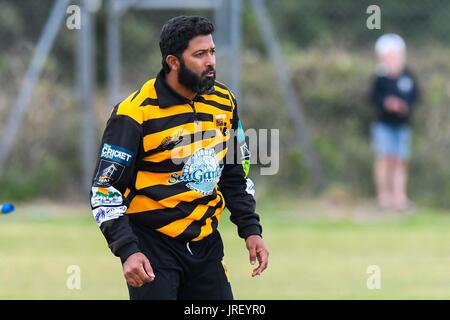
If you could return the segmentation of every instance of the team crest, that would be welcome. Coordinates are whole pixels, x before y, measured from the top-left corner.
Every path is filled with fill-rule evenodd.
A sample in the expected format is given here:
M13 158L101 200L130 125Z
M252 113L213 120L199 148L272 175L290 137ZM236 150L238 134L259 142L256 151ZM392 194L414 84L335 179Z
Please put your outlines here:
M110 186L119 181L121 177L124 170L124 166L116 162L101 159L96 176L95 181L94 180L96 186Z
M229 132L227 128L226 115L224 114L219 114L215 116L215 123L218 130L225 136L229 133Z
M181 130L178 131L173 134L173 135L165 137L157 148L158 152L159 151L171 150L172 149L184 140L182 135L183 131Z

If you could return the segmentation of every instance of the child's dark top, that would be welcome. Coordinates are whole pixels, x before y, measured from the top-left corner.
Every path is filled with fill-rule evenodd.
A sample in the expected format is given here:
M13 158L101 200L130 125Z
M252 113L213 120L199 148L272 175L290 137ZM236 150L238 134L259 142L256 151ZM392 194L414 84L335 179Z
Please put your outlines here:
M371 97L371 101L376 110L378 121L394 125L408 124L419 99L419 91L416 79L414 77L411 72L406 69L399 77L391 78L385 75L378 75L375 80L372 88ZM403 100L407 104L408 112L404 114L401 114L390 111L385 108L384 103L385 98L390 95L395 96Z

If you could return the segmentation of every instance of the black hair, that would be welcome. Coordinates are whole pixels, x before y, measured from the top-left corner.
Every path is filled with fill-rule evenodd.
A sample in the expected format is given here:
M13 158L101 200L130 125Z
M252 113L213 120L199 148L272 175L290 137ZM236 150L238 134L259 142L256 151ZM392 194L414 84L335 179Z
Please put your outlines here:
M164 72L169 72L171 67L165 62L167 55L174 55L180 59L182 54L187 48L191 39L200 35L208 35L214 33L214 24L206 18L198 16L177 16L167 21L162 28L160 35L160 39L159 44L162 57L162 64Z

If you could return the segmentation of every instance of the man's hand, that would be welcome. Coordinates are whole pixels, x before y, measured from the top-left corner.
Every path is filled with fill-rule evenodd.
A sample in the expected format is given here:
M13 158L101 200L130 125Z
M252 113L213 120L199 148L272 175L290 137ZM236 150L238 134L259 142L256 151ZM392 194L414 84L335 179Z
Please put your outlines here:
M253 265L255 264L257 259L259 263L258 267L254 269L252 273L252 277L259 275L267 268L269 252L268 251L261 236L257 235L252 235L246 238L246 246L249 252L250 263Z
M140 287L144 284L153 281L155 277L154 273L149 261L145 255L139 252L131 255L127 258L123 265L123 270L125 278L128 284L134 287Z

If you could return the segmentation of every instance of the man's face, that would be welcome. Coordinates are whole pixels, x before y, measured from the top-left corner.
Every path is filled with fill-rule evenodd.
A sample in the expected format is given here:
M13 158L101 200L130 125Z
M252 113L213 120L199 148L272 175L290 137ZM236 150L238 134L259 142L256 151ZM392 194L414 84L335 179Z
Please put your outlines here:
M215 66L215 46L213 40L212 35L205 35L203 36L197 36L190 41L188 48L184 51L180 60L180 68L178 72L178 81L183 85L193 91L201 94L210 90L214 85L216 75Z

